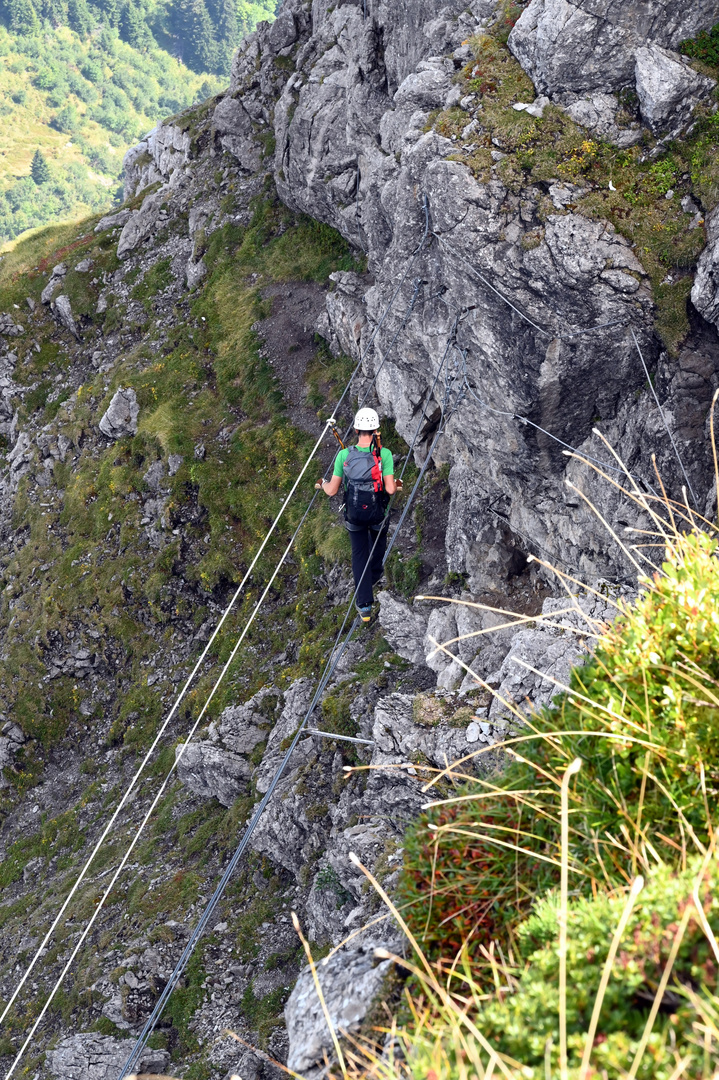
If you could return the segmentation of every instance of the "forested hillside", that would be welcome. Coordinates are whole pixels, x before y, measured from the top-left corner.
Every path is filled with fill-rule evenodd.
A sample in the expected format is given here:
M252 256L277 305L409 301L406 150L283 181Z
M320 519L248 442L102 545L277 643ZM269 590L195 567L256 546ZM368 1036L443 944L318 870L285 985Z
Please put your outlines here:
M30 228L110 207L121 191L120 173L123 153L158 121L216 93L225 84L232 51L240 38L262 18L272 17L276 0L209 0L177 0L163 4L130 0L101 0L101 7L77 0L0 0L0 246Z

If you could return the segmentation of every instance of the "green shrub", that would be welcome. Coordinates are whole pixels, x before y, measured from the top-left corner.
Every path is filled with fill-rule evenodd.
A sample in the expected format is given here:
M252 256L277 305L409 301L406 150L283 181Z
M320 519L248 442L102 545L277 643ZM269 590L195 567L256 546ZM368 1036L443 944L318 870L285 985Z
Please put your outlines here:
M708 31L702 31L693 39L687 39L680 44L680 52L693 59L699 60L711 66L719 66L719 22Z
M709 840L708 808L719 785L719 566L716 539L697 531L671 538L662 572L643 583L643 593L604 633L587 665L572 672L569 691L560 695L549 708L531 716L528 730L517 709L515 723L518 734L506 769L488 780L470 784L465 796L438 806L428 817L434 831L428 833L426 820L409 831L401 895L411 905L411 922L428 948L455 955L470 940L473 953L497 936L504 937L524 914L535 897L556 884L559 864L558 782L571 759L582 758L583 767L572 783L570 851L573 890L586 895L606 881L616 885L630 878L651 850L670 864L684 845L698 849Z

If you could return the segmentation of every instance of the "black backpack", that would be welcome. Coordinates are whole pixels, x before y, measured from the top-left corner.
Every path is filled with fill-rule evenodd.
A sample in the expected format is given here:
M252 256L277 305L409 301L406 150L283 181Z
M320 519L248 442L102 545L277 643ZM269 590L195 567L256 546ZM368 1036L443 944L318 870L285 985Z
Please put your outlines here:
M387 503L387 498L383 482L380 450L373 445L369 453L361 451L355 446L351 447L343 467L345 499L345 518L352 524L368 526L380 524L383 519Z

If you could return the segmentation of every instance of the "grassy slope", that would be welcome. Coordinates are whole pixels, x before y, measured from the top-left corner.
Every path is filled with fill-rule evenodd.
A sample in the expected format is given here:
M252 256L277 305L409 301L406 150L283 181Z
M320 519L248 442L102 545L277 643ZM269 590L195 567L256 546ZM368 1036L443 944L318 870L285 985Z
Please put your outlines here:
M57 464L52 485L39 498L31 476L21 483L14 522L26 544L4 558L0 620L6 653L0 683L1 707L21 723L30 738L0 802L0 814L9 822L51 759L87 745L79 786L62 814L39 814L30 830L10 845L0 868L0 934L8 943L45 927L69 888L69 878L123 790L115 767L129 767L151 738L178 676L198 648L191 636L224 602L246 567L312 441L288 419L272 370L260 354L253 324L268 313L259 291L265 283L299 280L325 281L331 271L355 266L344 242L326 226L290 215L269 196L257 203L251 227L225 226L206 240L207 279L191 299L176 293L172 328L159 330L174 284L167 260L143 256L124 264L134 303L149 320L112 372L97 374L88 364L81 388L50 400L56 377L76 370L78 349L41 308L31 324L39 353L23 338L16 339L17 378L34 387L23 402L21 424L46 425L83 446L75 466ZM217 877L219 862L234 843L254 799L240 798L228 812L214 804L187 807L188 793L175 783L163 801L137 854L144 872L117 887L92 946L79 959L76 977L56 1000L50 1023L119 1034L109 1020L98 1018L88 987L118 964L138 935L167 941L166 920L194 918L188 912ZM345 610L327 605L323 572L345 554L346 536L324 503L310 522L214 705L211 714L271 681L282 689L299 674L315 675ZM117 298L104 317L95 314L98 287L72 267L90 256L97 274L118 269L112 238L92 233L91 221L47 230L17 242L0 265L0 311L39 296L49 268L61 258L70 266L64 287L83 326L88 356L96 330L108 335L129 324L127 304ZM233 886L222 917L230 922L234 957L244 963L256 953L257 927L282 905L281 882L253 856ZM186 459L173 480L167 515L183 540L168 531L160 551L149 549L141 523L147 466L178 452ZM78 633L101 653L108 673L87 717L79 711L88 697L87 682L67 675L46 682L48 648ZM161 1035L181 1059L201 1053L190 1025L197 1006L207 999L205 968L217 944L211 936L191 966L188 985L172 998L173 1032ZM95 439L97 419L119 385L135 387L141 406L139 433L110 446ZM196 711L266 580L264 572L251 587L211 653L211 664L186 701L189 716ZM320 353L308 373L311 402L321 409L347 377L347 361ZM243 1012L264 1041L277 1023L286 992L255 997L249 990ZM263 572L275 561L311 492L312 474L262 563ZM38 994L17 1005L0 1052L4 1056L36 1010ZM44 989L71 941L73 923L60 929L39 980ZM21 876L30 859L42 859L44 885L29 907ZM148 778L164 775L174 756L174 742L189 721L185 714L148 771ZM359 678L375 677L391 656L379 638ZM327 730L343 730L346 702L330 702L323 718ZM98 885L90 883L78 894L75 917L92 911ZM103 849L92 874L118 861L120 839ZM162 888L147 887L151 869L162 876ZM291 653L279 672L272 656ZM193 456L199 441L206 447L203 462ZM137 819L144 804L143 795L129 814ZM199 1065L193 1074L201 1080L212 1073ZM161 679L148 685L156 660ZM39 1060L31 1057L26 1064L33 1076Z

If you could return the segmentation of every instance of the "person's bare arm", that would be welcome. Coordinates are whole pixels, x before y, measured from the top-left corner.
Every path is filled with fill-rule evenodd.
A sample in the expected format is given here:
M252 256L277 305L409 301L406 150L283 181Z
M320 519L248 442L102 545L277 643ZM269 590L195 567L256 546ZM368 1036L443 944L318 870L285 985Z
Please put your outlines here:
M383 477L383 481L385 490L391 497L398 489L397 483L393 475L390 474Z
M316 488L319 490L321 488L327 496L332 497L336 495L339 491L342 483L342 476L334 476L328 481L321 481L316 484Z

